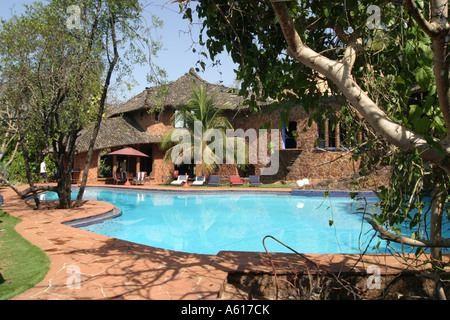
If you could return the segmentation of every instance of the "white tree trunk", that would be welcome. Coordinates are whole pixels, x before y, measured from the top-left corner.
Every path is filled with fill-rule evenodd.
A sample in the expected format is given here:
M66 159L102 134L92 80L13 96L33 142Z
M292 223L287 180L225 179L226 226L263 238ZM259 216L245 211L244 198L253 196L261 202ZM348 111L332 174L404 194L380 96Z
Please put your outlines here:
M420 152L423 159L436 164L450 174L450 136L440 142L445 153L444 157L428 144L424 136L406 128L391 120L387 115L369 96L356 82L351 73L356 56L361 40L352 43L346 48L346 52L343 59L339 61L332 60L316 52L304 44L296 30L295 25L284 2L272 0L272 5L276 14L288 44L288 54L294 59L315 70L334 82L344 95L361 115L367 120L376 131L390 142L402 150L407 151L416 149ZM450 113L443 112L446 122L450 123ZM441 90L445 90L445 86L441 86ZM448 104L442 107L448 109ZM447 94L448 92L448 78L447 80Z

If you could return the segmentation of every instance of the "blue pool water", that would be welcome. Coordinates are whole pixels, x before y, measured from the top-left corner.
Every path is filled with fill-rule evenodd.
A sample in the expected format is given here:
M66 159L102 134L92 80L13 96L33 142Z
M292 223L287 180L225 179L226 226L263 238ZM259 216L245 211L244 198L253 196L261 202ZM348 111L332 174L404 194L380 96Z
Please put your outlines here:
M121 209L122 215L116 218L81 228L85 230L136 243L167 249L193 253L216 254L220 251L264 251L262 239L269 234L297 251L304 253L359 253L363 251L367 253L385 252L385 242L375 252L373 248L379 241L369 224L362 219L362 214L356 211L363 206L367 205L367 212L373 212L374 198L366 203L352 200L348 197L308 197L279 194L216 193L210 194L160 192L106 188L86 188L84 199L104 201L111 203ZM269 238L266 242L267 249L272 252L293 252ZM56 194L48 193L42 195L43 199L54 199Z

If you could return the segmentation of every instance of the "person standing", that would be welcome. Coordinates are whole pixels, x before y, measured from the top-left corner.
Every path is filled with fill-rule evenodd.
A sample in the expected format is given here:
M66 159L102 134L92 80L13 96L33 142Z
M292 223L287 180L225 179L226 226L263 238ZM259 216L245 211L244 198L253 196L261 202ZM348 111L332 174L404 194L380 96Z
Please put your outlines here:
M41 180L43 183L47 183L47 177L46 168L45 159L41 162L40 166Z

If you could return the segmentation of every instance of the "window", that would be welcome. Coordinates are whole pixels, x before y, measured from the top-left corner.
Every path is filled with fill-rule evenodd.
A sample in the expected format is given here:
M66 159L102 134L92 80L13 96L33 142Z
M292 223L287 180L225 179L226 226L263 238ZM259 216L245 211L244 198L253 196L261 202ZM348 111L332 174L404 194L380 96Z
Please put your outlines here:
M338 121L336 117L331 117L317 124L318 130L318 139L317 148L325 148L336 149L343 148L347 147L347 133L346 126L342 123Z
M297 122L294 121L290 121L287 128L283 124L283 140L284 148L287 149L293 149L297 148Z
M186 127L184 118L181 116L180 111L176 110L175 112L174 123L174 127L177 128L184 128Z
M339 123L335 120L337 119L333 117L327 121L328 123L328 148L337 148L339 143L339 142L336 141L338 136L339 128Z

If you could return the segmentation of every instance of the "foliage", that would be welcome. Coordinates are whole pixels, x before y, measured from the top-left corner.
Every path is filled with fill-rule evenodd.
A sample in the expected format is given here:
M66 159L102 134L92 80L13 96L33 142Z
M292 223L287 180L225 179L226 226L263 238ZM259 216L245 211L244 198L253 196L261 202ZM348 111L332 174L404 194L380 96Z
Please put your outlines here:
M394 1L390 2L366 0L328 1L316 0L279 2L259 1L237 1L220 0L214 1L184 2L181 6L185 18L193 23L196 15L204 28L199 40L207 50L202 54L208 59L216 59L220 53L226 51L239 66L236 75L241 84L240 91L255 112L259 112L256 101L271 98L281 102L287 100L294 103L280 106L286 120L292 105L301 105L310 115L310 122L319 122L333 115L346 125L348 142L353 148L353 157L363 161L361 175L380 165L390 164L395 168L390 186L378 190L382 214L374 219L382 225L387 225L395 232L408 230L425 221L427 195L439 191L440 202L444 211L443 219L448 219L448 169L449 157L448 150L444 150L448 136L448 130L443 112L448 109L448 103L439 101L438 88L448 88L448 69L446 45L442 42L448 31L448 22L441 33L432 34L422 26L418 12L425 17L436 17L435 1ZM342 93L348 88L343 84L344 80L325 76L309 66L315 64L315 59L327 58L329 70L346 61L348 50L353 48L356 52L354 61L350 68L352 78L373 103L400 129L422 138L429 147L417 144L415 139L403 137L402 143L392 140L387 128L374 127L369 122L369 117L362 117L356 107L357 96L352 104ZM279 17L274 10L274 6L286 8L304 47L293 47L286 35L290 26L286 23L281 27ZM310 48L321 55L301 62L296 58L295 49ZM413 233L411 237L424 239L430 236L428 231L421 234ZM440 58L436 43L444 49L444 60ZM413 11L404 6L411 3L419 5ZM375 7L381 9L378 16L370 9ZM433 159L426 154L432 151L436 155ZM373 27L373 19L377 19L378 27ZM441 17L447 17L447 12L440 12ZM443 61L442 70L437 70ZM200 61L199 66L206 65Z
M226 130L232 129L232 125L223 114L223 111L230 106L228 102L221 106L216 106L215 100L215 96L209 96L205 87L201 86L200 88L192 87L193 94L186 104L179 107L173 117L174 124L183 123L183 128L174 128L165 134L161 142L162 148L167 148L165 155L165 160L174 159L175 164L186 163L202 164L202 168L213 171L221 164L225 162L228 148L233 145L233 155L237 155L234 150L240 146L244 147L236 137L227 137ZM178 139L185 134L187 134L182 139ZM207 142L212 140L212 144Z
M150 54L154 54L160 46L159 42L150 41L140 42L148 34L141 21L142 6L138 0L84 0L76 3L80 15L74 17L68 9L73 3L67 0L53 0L45 4L38 2L26 7L25 14L1 21L0 44L0 67L2 87L2 102L15 111L11 117L18 123L28 181L33 188L30 162L48 155L57 167L57 186L54 191L58 193L62 207L68 207L70 199L71 170L74 156L76 139L80 130L93 121L100 123L113 72L115 72L115 80L120 82L131 73L131 65L148 63L145 50ZM154 18L155 25L161 22ZM28 159L29 153L35 157Z

